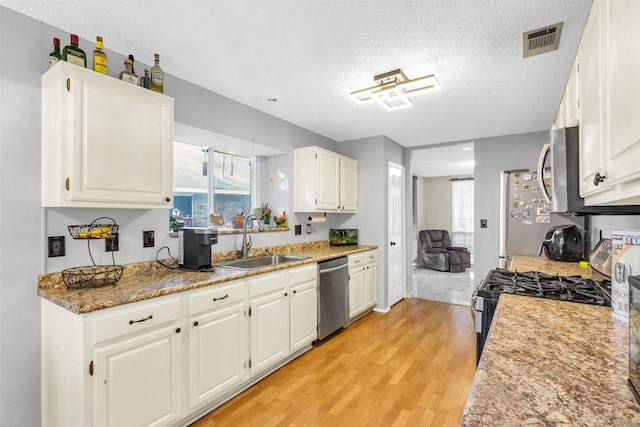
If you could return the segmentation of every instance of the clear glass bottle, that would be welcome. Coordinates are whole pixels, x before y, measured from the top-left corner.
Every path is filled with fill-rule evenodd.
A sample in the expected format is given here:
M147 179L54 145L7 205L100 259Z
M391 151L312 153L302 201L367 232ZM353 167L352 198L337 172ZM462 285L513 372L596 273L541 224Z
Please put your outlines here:
M135 73L133 68L133 64L134 60L133 55L128 55L130 56L124 60L125 69L120 74L119 78L122 80L132 84L139 85L139 81L138 77Z
M54 50L50 53L49 58L49 67L51 67L61 60L62 56L60 50L60 41L57 37L53 39Z
M96 36L96 47L93 53L93 70L103 74L107 74L107 58L106 54L103 50L103 40L101 36Z
M64 46L62 53L62 58L63 60L86 68L86 55L84 51L78 47L78 36L74 34L70 34L70 45Z
M150 75L150 71L149 67L144 69L145 75L141 77L140 78L140 86L146 88L146 89L150 89L151 79Z
M154 54L155 61L155 65L151 69L151 84L150 86L151 90L162 93L164 84L164 74L163 70L159 67L159 54Z

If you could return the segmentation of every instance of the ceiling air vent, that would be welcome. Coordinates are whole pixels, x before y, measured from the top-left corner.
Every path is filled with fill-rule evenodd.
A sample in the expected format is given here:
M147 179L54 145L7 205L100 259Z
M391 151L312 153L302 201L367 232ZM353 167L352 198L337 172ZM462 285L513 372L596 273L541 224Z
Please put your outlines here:
M558 49L563 22L561 22L556 24L523 33L523 57L526 58L531 56L556 50Z

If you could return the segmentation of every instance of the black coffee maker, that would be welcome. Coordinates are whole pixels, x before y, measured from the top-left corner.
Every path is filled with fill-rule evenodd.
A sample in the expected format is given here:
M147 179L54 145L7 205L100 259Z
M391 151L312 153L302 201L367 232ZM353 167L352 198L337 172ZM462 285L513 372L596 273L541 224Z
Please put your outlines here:
M550 228L547 232L544 241L541 243L538 255L541 255L543 248L545 254L550 260L568 262L577 262L581 260L583 253L583 239L579 229L576 225L561 225Z
M213 270L211 262L211 245L216 244L218 239L217 230L209 228L184 227L178 230L179 238L179 267L189 269L203 271L209 271Z

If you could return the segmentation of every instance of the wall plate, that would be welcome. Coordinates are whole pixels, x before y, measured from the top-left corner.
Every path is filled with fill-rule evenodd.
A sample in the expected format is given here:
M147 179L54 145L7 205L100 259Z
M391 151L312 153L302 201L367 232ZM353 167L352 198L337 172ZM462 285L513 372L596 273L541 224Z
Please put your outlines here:
M111 238L106 238L105 241L105 251L107 252L118 251L119 249L119 233L115 233Z
M145 248L150 247L154 247L154 231L143 231L143 247Z
M48 239L48 257L56 257L65 256L65 241L64 236L49 236Z

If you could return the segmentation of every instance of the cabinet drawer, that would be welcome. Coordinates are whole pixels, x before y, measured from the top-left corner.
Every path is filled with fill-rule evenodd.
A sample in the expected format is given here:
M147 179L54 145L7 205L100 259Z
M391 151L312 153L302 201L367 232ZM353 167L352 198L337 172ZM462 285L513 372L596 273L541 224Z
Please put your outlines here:
M363 267L365 263L365 258L364 254L360 253L361 254L357 254L349 255L348 257L349 269L351 269L359 267Z
M278 272L262 274L251 279L250 282L249 292L251 297L271 292L279 289L288 288L288 272Z
M366 264L370 264L375 263L377 262L378 256L377 251L371 251L373 252L368 252L364 254Z
M223 285L216 285L204 290L196 292L189 297L189 314L191 315L240 301L246 300L247 289L246 291L247 284L244 280Z
M130 304L124 306L106 310L97 314L93 320L93 343L97 344L104 341L131 333L137 332L156 327L160 325L172 322L179 322L180 318L180 297L172 297L161 301L155 300Z
M314 263L310 265L296 268L292 269L289 273L290 284L293 285L317 279L317 264Z

